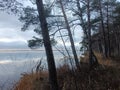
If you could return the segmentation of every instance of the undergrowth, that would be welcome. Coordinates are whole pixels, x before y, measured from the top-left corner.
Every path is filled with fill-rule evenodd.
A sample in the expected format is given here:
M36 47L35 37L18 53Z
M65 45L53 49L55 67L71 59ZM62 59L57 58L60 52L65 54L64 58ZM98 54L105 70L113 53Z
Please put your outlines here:
M87 53L84 57L81 57L81 69L79 72L77 69L71 70L72 69L68 66L70 65L64 64L64 65L57 68L57 75L58 79L59 87L60 90L120 90L120 67L118 62L110 58L106 59L101 55L98 53L96 53L97 59L98 57L99 66L94 69L95 70L90 70L88 66L89 66L88 61L88 57ZM27 73L23 74L21 78L18 83L14 86L14 90L50 90L50 85L48 79L48 72L46 71L41 71L36 73L37 72Z

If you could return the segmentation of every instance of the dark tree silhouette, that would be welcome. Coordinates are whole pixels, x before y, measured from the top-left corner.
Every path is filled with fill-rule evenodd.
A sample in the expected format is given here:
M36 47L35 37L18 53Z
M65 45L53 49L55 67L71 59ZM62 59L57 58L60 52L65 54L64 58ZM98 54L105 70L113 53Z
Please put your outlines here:
M49 79L51 86L51 90L58 90L58 87L57 78L55 65L53 53L50 41L49 33L48 30L47 23L46 19L43 5L43 1L41 0L36 0L37 9L38 9L40 23L42 31L43 40L44 44L47 57L48 66L49 72Z

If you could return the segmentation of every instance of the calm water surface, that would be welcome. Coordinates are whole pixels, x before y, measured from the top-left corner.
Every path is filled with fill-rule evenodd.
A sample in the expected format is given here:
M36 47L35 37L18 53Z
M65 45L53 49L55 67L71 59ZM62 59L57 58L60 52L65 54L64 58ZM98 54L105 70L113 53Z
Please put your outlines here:
M1 90L1 86L4 86L2 85L7 86L2 89L5 90L6 90L6 87L10 87L8 86L13 85L13 82L15 82L21 77L21 73L27 72L31 72L32 68L36 66L36 63L38 63L42 57L42 65L46 68L47 68L46 57L45 53L42 49L42 51L31 51L23 50L19 51L21 50L16 51L18 50L13 51L7 50L9 51L0 51L0 90ZM58 60L63 57L62 54L61 55L58 51L54 51L55 57L55 61L58 66L61 63L63 62Z

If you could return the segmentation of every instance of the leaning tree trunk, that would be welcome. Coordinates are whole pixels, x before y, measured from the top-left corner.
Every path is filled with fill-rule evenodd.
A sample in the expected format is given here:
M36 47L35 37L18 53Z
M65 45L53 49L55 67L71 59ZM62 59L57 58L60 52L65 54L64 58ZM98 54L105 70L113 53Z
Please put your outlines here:
M51 86L51 90L58 90L57 78L55 65L53 53L50 41L49 33L48 30L47 23L44 11L43 1L41 0L36 0L37 7L39 15L39 19L41 24L42 33L43 39L44 44L47 57L48 66L49 74L49 79Z
M75 48L74 40L73 39L70 27L68 21L66 14L64 10L64 8L61 0L59 0L61 8L65 21L66 27L68 31L68 33L70 40L72 50L75 61L77 68L80 69L79 61Z

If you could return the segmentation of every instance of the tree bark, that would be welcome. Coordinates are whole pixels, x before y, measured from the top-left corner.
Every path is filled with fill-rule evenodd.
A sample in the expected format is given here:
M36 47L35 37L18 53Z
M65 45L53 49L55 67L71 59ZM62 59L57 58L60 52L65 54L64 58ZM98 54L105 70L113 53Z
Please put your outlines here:
M67 30L68 30L68 34L70 39L71 46L74 57L77 68L81 69L80 68L79 61L75 48L74 40L73 39L70 27L68 22L67 17L65 13L63 5L61 0L59 0L61 8L65 21Z
M110 34L109 21L109 4L108 6L109 0L107 0L107 34L108 46L108 55L110 58L111 54L111 50L110 46L111 48L110 41L110 36L109 32Z
M41 0L36 0L37 8L38 10L40 23L42 31L43 40L46 53L47 57L48 66L49 74L49 81L51 85L51 90L58 90L58 86L57 79L56 70L54 58L52 49L50 41L49 33L48 30L47 23L44 11L43 1Z
M88 24L88 41L89 53L89 62L91 67L92 65L92 61L93 63L92 58L92 46L91 35L91 31L90 18L90 4L89 6L90 2L91 1L87 0L87 12Z
M92 69L97 63L98 65L98 62L96 56L95 56L93 51L92 50L92 46L91 33L91 29L90 16L90 0L87 0L87 11L88 25L88 41L89 53L89 57L90 69Z
M105 57L108 57L107 53L108 53L107 43L106 43L105 30L104 25L103 16L101 4L101 0L99 0L99 8L101 20L102 30L103 35L103 39L104 51Z

